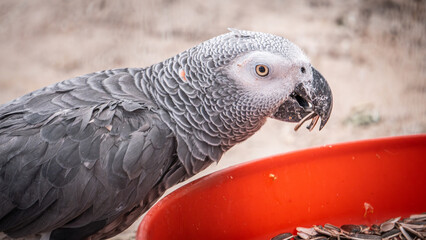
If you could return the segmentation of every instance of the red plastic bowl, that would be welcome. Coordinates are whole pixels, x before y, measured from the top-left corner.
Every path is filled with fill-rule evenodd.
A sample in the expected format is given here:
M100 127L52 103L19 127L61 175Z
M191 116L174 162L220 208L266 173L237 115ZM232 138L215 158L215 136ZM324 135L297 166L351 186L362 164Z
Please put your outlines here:
M139 226L137 238L146 240L175 239L268 239L282 232L295 232L296 226L310 226L328 223L340 226L348 223L369 225L399 216L406 217L412 214L426 211L426 134L417 136L397 137L331 145L285 154L239 165L211 174L188 184L172 193L156 204L147 214ZM365 209L364 203L370 204L374 209Z

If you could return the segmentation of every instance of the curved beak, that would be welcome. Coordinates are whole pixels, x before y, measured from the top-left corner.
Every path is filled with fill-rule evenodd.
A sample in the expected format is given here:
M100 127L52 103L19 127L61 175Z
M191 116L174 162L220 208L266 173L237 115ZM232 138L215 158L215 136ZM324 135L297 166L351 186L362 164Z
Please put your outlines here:
M313 129L321 117L320 130L323 128L329 119L332 109L333 103L333 99L331 90L327 82L321 74L316 69L312 67L312 81L304 82L297 85L295 89L278 109L276 113L272 117L279 120L290 122L298 122L295 128L296 131L305 122L312 119L311 123L306 127L310 130L314 130Z

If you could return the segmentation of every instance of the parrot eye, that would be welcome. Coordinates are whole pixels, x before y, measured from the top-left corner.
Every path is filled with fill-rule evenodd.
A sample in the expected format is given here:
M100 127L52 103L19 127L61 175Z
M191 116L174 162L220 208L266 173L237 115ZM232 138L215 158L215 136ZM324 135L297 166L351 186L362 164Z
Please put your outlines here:
M256 72L259 76L264 77L268 75L269 73L269 68L267 66L260 64L258 65L256 65Z
M301 72L304 73L306 72L306 69L303 67L301 67Z

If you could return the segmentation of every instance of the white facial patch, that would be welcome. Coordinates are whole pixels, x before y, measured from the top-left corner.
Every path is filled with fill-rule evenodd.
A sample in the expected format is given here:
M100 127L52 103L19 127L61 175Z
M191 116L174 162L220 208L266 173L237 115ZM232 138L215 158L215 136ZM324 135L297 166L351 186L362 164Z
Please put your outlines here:
M278 94L282 97L284 93L291 93L295 86L300 80L300 65L309 65L309 61L302 52L298 58L292 57L291 59L281 55L269 52L261 51L254 51L243 55L235 59L226 70L229 77L231 77L238 84L245 89L256 94L267 95ZM260 64L263 68L267 68L268 74L262 77L257 71L256 66L259 66Z

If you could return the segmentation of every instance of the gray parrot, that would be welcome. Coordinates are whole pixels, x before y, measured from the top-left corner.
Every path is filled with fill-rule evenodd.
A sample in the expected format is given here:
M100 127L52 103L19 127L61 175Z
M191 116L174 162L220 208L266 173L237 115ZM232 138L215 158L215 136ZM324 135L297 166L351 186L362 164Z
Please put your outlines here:
M260 129L268 117L290 122L299 122L296 129L304 122L312 120L308 128L312 130L321 117L320 130L326 123L332 110L332 95L329 85L319 72L313 68L301 49L287 39L269 34L231 29L227 33L204 42L169 59L146 68L130 68L101 71L74 78L40 89L0 106L0 232L9 238L78 239L102 239L111 237L124 230L153 205L166 189L194 175L220 159L223 153L236 144L244 141Z

